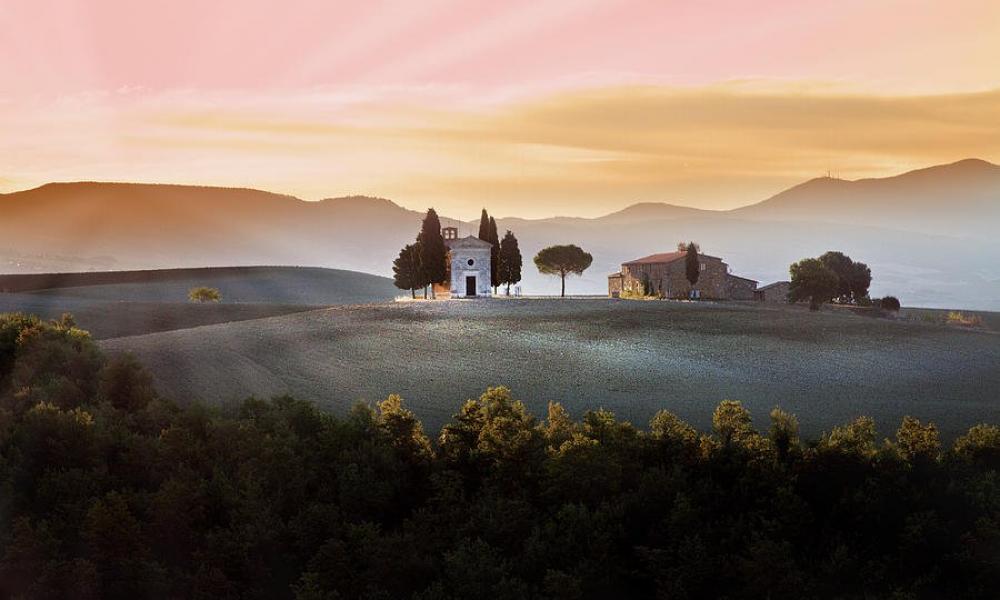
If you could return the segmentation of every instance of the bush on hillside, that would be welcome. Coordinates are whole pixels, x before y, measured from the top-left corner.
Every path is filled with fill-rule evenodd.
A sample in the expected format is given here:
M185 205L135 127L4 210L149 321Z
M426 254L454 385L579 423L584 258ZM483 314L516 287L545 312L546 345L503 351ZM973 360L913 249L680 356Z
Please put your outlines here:
M883 296L879 301L878 305L880 309L894 311L898 312L901 307L900 302L897 297L891 296Z
M215 288L205 287L196 287L189 290L188 297L191 302L199 303L210 302L218 303L222 300L222 296L219 290Z

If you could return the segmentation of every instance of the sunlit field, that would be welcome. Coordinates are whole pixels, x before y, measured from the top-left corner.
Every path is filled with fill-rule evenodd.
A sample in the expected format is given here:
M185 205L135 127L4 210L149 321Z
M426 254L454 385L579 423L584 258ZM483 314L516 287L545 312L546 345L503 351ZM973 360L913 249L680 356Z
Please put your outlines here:
M816 436L859 415L872 415L883 432L892 432L905 414L936 422L945 438L952 438L975 423L1000 421L997 391L1000 387L1000 335L986 330L969 330L922 320L871 319L840 311L813 313L796 307L674 302L636 302L601 299L499 299L487 301L420 302L339 307L255 320L102 341L104 350L133 352L150 368L162 393L181 402L199 400L215 404L288 393L343 415L355 401L375 401L399 392L430 431L436 431L467 398L475 397L490 385L506 385L537 414L544 414L548 401L559 401L575 416L600 406L640 425L664 407L706 431L712 409L721 399L739 399L762 424L775 405L798 415L805 436Z

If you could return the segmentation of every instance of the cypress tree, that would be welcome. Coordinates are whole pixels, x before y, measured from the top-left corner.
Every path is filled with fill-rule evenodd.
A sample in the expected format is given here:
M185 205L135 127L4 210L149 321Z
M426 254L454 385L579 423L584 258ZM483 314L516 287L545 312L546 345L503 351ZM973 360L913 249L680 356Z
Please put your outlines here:
M499 262L498 267L500 284L506 284L506 292L509 297L510 291L510 286L517 283L521 280L522 258L517 239L508 229L500 245Z
M686 277L692 287L694 287L699 279L700 275L700 263L698 255L698 248L694 242L690 242L688 245L686 250L687 254L685 258Z
M484 207L482 210L478 233L477 237L481 240L489 242L490 241L489 232L489 217L487 212Z
M496 288L500 285L499 270L500 242L495 219L491 216L489 219L488 229L489 237L488 241L491 243L491 284L496 294Z
M421 231L418 236L417 240L420 247L421 283L425 288L425 298L426 296L426 286L444 282L447 276L447 268L446 261L447 251L441 231L440 221L435 210L430 207L423 221Z

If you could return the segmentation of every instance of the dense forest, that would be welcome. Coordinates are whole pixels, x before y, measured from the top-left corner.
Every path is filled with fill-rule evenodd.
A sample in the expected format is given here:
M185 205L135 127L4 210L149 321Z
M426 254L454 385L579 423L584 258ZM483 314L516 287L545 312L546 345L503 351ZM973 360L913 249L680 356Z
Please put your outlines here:
M130 356L105 357L68 316L57 322L5 314L0 325L0 596L28 598L213 598L386 599L511 598L997 598L1000 591L1000 428L981 424L943 449L933 425L906 418L892 440L879 440L872 420L861 416L813 441L799 440L795 417L776 409L759 431L738 402L723 401L715 410L713 431L700 433L664 410L642 430L598 409L574 419L553 403L544 419L533 416L502 386L466 402L433 440L396 395L338 417L291 398L250 399L228 409L178 405L156 396L149 373Z

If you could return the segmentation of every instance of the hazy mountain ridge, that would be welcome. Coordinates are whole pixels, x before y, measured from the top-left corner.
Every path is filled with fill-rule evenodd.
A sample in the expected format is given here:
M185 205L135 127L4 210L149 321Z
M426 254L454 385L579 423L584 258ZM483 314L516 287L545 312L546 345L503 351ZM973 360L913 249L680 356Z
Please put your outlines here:
M766 282L787 277L787 265L794 260L835 247L871 264L876 279L872 293L895 293L913 305L1000 308L1000 243L990 234L1000 227L1000 167L983 161L967 160L882 179L843 180L823 178L806 181L757 204L729 211L711 211L654 202L639 203L598 218L498 219L499 230L511 229L518 235L525 258L523 287L527 293L555 292L557 283L536 273L530 259L543 245L575 242L594 254L594 264L583 278L568 283L573 293L604 293L607 275L625 260L671 248L680 240L697 239L707 251L724 258L736 273ZM230 265L276 264L333 267L390 276L392 258L417 234L422 212L405 209L382 197L350 196L308 203L291 196L250 189L173 185L83 182L48 184L34 189L0 196L0 272L183 267ZM442 217L442 223L459 225L462 236L476 233L479 224Z
M1000 166L978 159L966 159L954 163L910 171L893 177L846 180L831 178L817 178L795 186L759 203L729 211L732 216L749 219L823 221L848 224L872 225L903 230L963 237L974 236L993 238L1000 219Z

